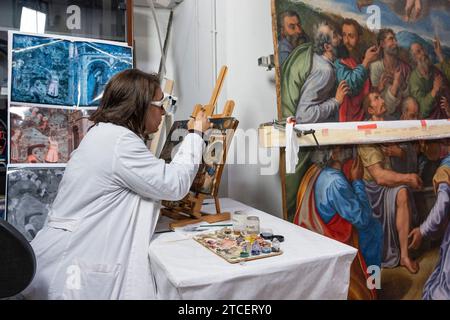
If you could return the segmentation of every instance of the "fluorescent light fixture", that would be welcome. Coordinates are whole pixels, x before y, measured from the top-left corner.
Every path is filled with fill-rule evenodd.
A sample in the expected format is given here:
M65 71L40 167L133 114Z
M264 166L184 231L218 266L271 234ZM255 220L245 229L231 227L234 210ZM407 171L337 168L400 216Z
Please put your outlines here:
M20 25L20 32L40 33L44 33L45 31L46 14L26 7L22 7L22 11Z

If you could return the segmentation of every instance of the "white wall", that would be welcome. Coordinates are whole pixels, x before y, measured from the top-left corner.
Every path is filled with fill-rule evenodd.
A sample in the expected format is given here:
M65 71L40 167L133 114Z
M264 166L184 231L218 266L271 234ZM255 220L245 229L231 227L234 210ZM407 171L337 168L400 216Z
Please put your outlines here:
M161 56L161 52L159 44L154 20L150 8L142 6L134 6L134 26L135 48L134 52L137 68L147 72L158 72ZM169 11L165 10L157 9L157 17L160 25L160 29L162 33L163 41L166 34L169 16Z
M190 114L194 105L198 103L206 104L209 100L220 66L225 64L230 68L219 102L219 112L227 99L233 99L236 103L234 115L240 122L239 129L248 130L256 130L261 123L273 120L276 116L276 94L274 80L274 71L269 72L257 65L257 59L261 56L273 53L271 10L270 0L189 0L185 0L175 10L167 67L167 76L175 81L175 94L180 98L177 119L186 119ZM281 185L278 173L268 176L261 175L261 169L268 165L254 164L229 164L223 176L221 187L221 195L230 197L277 216L282 216ZM136 35L136 54L138 67L144 69L159 65L159 50L156 45L150 10L139 9L135 11L135 21ZM279 156L278 150L260 150L255 144L238 151L241 155L245 152L248 158L261 152L271 151L271 156L266 161L271 160L271 167L278 168ZM158 16L162 25L167 25L167 20ZM216 20L214 16L214 7L217 11ZM215 41L215 30L217 37Z
M224 37L220 37L220 45L225 52L224 61L230 68L227 84L226 93L228 98L236 101L235 117L240 121L239 128L246 130L251 129L257 129L260 124L276 119L276 93L274 81L274 71L269 72L257 65L257 59L262 56L268 55L274 52L272 35L271 0L228 0L226 1L217 1L224 7L219 10L220 21L219 25ZM281 190L281 184L277 170L276 175L262 176L261 171L262 165L243 165L238 164L228 166L228 189L230 197L277 216L282 216ZM279 150L259 150L257 145L247 146L246 153L253 154L263 152L272 152L270 159L272 167L279 169ZM258 157L260 162L265 159Z
M167 70L166 77L175 81L175 95L180 98L178 105L177 119L187 119L191 113L194 105L200 103L205 104L209 101L215 81L214 76L215 72L212 68L214 57L212 42L212 0L185 0L175 9L174 14L166 66ZM157 72L160 64L161 52L154 20L150 8L146 6L146 1L139 1L142 5L134 7L135 49L137 68L147 72ZM165 9L156 9L163 42L166 35L170 10Z

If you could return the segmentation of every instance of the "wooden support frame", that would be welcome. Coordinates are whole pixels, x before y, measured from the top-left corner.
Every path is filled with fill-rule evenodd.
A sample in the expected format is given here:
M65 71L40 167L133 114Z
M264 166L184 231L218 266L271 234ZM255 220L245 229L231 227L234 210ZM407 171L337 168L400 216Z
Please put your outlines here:
M354 145L376 143L391 143L420 140L432 140L450 138L450 119L444 119L442 120L416 120L410 121L402 120L398 121L366 122L352 122L342 123L338 126L334 123L322 123L298 125L295 128L301 131L309 131L313 130L320 146L343 145ZM258 130L260 147L265 148L284 148L286 144L285 130L271 123L261 125ZM297 138L300 147L307 147L316 146L316 141L312 135L302 135Z
M282 120L281 97L281 80L279 60L278 43L278 37L277 33L278 29L277 20L276 0L271 0L272 29L274 48L275 70L276 89L277 103L277 112L278 120L281 121ZM282 211L284 220L288 220L287 204L286 199L286 178L285 149L283 146L280 150L280 155L279 168L281 185L282 195Z

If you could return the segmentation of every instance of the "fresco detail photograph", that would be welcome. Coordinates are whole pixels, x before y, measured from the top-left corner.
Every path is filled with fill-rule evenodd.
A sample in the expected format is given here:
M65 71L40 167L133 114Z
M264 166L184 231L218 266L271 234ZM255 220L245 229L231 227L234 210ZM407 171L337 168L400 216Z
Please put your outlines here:
M97 42L70 40L63 38L55 38L13 33L12 38L12 62L11 103L30 103L57 106L98 106L105 86L108 81L114 74L132 67L132 52L130 47Z
M30 241L34 238L39 230L43 227L51 206L56 196L58 188L64 173L64 168L16 168L9 171L7 177L8 196L7 205L7 221L15 227Z
M79 110L75 111L67 109L46 108L34 107L10 107L10 114L11 137L10 154L10 163L65 163L69 160L71 152L74 151L89 128L91 124L88 119L93 110Z

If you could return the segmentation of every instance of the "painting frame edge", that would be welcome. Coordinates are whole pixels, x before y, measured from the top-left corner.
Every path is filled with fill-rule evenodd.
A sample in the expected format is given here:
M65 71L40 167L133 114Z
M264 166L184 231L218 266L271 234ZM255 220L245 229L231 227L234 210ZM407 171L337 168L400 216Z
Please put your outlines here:
M277 109L277 116L279 121L283 120L282 119L281 100L281 70L279 62L278 39L278 24L276 4L276 0L271 0L272 31L273 38L274 52L275 74ZM286 196L286 178L285 147L281 147L279 150L279 173L281 186L282 206L282 214L284 220L288 221L288 214Z

